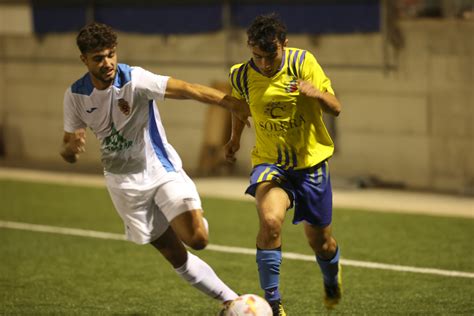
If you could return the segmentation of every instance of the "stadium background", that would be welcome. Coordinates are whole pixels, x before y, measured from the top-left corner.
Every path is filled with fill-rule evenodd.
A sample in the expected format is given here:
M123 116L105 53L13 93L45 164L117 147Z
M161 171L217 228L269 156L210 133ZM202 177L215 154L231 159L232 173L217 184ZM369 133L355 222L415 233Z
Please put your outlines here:
M62 101L64 90L85 72L74 41L76 32L85 22L93 19L109 23L119 30L119 61L144 67L158 73L225 89L229 64L250 58L245 41L245 27L257 13L278 11L289 26L289 45L307 49L314 53L333 82L334 87L344 106L343 114L336 120L328 122L338 150L332 160L332 172L335 178L347 180L359 186L384 186L431 190L472 195L474 191L474 134L473 78L474 24L472 18L473 1L293 1L231 1L70 1L1 1L0 5L0 152L2 165L35 167L100 172L97 143L92 135L88 135L88 151L77 166L66 166L57 154L62 135ZM245 133L237 165L231 168L223 163L220 149L226 137L227 115L218 110L194 102L168 101L160 107L169 139L183 158L185 167L191 175L247 175L250 165L248 154L253 144L253 135L250 130Z
M225 89L229 64L250 58L245 43L245 26L258 13L276 10L290 26L290 45L312 50L331 79L344 107L340 118L327 121L338 148L332 160L335 234L343 247L344 299L333 314L370 315L405 314L474 314L473 288L474 272L473 230L474 204L473 10L474 0L320 1L128 1L90 0L50 1L0 0L0 209L0 315L211 315L220 307L178 279L164 260L151 249L123 241L123 228L104 187L96 141L89 133L87 152L75 166L64 163L58 155L62 134L62 100L65 89L86 71L75 45L75 33L85 22L95 18L119 28L119 60L160 73ZM160 107L168 137L180 154L189 173L194 176L211 228L209 248L199 253L229 285L240 291L259 293L254 254L256 226L253 201L242 194L250 167L249 152L253 144L253 133L247 130L236 166L224 164L221 153L228 123L227 112L191 101L165 101ZM321 279L300 227L286 221L284 231L285 245L282 290L289 315L317 315L326 313L321 302Z

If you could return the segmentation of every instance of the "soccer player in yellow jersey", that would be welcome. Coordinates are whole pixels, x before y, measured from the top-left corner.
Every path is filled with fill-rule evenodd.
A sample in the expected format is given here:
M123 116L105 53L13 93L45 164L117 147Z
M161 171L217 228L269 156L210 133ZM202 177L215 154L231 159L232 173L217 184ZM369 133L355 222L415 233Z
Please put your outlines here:
M324 300L326 307L331 308L341 299L341 277L339 261L340 252L336 241L332 235L332 193L329 173L328 160L333 155L334 145L323 122L322 111L338 117L342 106L335 96L329 80L315 58L308 50L287 47L286 27L275 14L258 16L247 30L248 42L252 57L249 61L232 66L229 74L233 96L245 100L250 106L256 137L256 144L252 152L252 170L250 184L245 192L255 197L260 223L257 239L257 261L261 288L265 291L265 297L272 307L275 315L286 315L282 305L279 289L279 276L281 260L281 229L287 210L294 207L293 224L303 222L306 236L322 272L325 293ZM233 116L231 138L225 147L226 159L232 162L240 146L240 140L244 125Z

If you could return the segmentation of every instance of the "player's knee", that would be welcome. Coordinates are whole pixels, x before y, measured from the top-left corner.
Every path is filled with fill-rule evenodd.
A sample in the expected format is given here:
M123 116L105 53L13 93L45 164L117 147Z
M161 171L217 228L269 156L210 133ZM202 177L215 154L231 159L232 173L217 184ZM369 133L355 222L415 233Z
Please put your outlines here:
M319 250L323 253L328 253L334 251L335 251L335 247L332 247L332 242L330 241L325 241L321 246Z
M187 245L190 247L194 250L202 250L206 248L208 244L208 241L206 240L193 240Z
M188 246L195 250L201 250L207 247L208 243L208 238L207 234L201 233L196 233L186 243Z
M261 227L262 231L267 238L273 239L280 238L282 222L275 217L268 216L270 217L266 217L262 220Z

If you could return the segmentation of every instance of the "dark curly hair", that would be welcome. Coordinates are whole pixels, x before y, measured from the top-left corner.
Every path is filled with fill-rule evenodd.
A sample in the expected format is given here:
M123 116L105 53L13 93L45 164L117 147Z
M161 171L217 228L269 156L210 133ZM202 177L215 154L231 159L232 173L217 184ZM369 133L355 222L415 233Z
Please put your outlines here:
M93 22L83 27L79 32L77 36L76 41L78 47L82 54L111 48L117 46L117 35L110 26L101 23Z
M287 29L285 24L280 20L279 16L275 13L269 13L271 14L257 16L250 26L247 30L248 42L247 40L248 45L253 46L257 46L263 51L270 53L274 53L277 49L277 44L275 43L275 39L282 44L284 43L286 39Z

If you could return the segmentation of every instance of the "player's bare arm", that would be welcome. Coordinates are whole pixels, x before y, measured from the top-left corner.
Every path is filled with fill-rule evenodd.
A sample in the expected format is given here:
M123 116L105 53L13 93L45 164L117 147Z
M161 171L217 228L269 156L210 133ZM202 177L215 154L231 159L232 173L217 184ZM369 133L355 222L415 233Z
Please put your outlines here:
M323 92L316 88L314 85L307 81L299 80L298 83L300 93L308 97L314 98L318 100L322 106L323 111L334 116L338 116L341 112L342 106L338 99L332 94L328 92Z
M62 148L60 154L66 162L74 163L78 160L79 154L85 152L85 129L80 129L74 132L76 133L71 133L65 132L63 137L63 141Z
M228 142L225 144L224 149L225 157L228 162L233 163L236 161L235 154L240 148L240 143L241 137L244 127L244 123L233 115L232 116L232 129L231 136Z
M250 112L248 104L244 101L238 99L228 95L223 92L216 89L201 85L189 83L184 81L173 78L169 78L167 85L165 96L166 98L177 99L193 99L205 103L218 105L225 108L230 111L240 120L250 127L248 116L250 116Z

